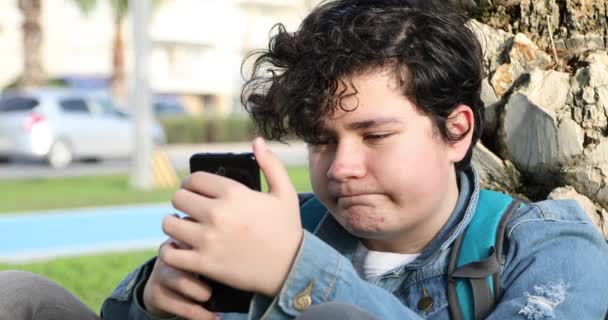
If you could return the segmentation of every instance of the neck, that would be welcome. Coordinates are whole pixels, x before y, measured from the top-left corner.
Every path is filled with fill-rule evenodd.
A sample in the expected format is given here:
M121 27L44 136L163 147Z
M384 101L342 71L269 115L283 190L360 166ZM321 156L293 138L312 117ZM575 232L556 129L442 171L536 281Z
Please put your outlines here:
M401 231L398 235L384 239L362 239L362 242L369 250L410 254L422 252L425 247L435 238L452 214L456 206L458 200L459 194L458 184L455 170L452 170L448 179L450 182L445 191L445 195L437 206L433 208L434 213L430 215L429 219L423 220L412 226L405 232Z

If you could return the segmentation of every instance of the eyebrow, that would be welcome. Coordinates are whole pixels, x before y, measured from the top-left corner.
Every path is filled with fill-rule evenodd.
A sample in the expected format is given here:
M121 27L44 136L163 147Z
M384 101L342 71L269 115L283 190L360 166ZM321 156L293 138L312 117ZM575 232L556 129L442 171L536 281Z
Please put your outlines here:
M399 120L400 119L389 117L385 118L379 118L353 122L348 124L347 127L350 130L356 130L367 129L376 127L388 124L400 124L403 122Z

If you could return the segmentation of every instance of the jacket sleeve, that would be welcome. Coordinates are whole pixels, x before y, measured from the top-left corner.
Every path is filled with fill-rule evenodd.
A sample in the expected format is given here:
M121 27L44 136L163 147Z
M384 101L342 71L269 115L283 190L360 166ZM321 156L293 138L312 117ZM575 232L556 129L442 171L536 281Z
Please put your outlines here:
M487 319L604 319L608 306L608 245L592 223L574 201L544 201L524 208L512 218L508 225L503 259L504 267L501 278L503 294L496 308Z
M160 318L150 315L143 307L142 297L145 285L152 271L156 258L154 257L125 277L119 284L112 294L103 303L100 313L102 319L115 320L170 320L179 319L178 317L164 318Z
M396 319L404 320L411 319L422 319L413 311L405 306L391 293L360 278L349 261L334 249L315 236L305 231L303 241L289 274L278 296L272 299L258 295L254 296L249 313L249 319L292 319L312 305L335 301L353 304L371 314L376 318L385 320Z

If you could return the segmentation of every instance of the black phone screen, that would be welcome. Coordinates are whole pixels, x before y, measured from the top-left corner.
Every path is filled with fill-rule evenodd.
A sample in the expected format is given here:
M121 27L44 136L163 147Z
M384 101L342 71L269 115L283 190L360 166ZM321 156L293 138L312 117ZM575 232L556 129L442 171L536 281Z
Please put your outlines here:
M261 190L260 176L259 167L255 159L254 153L197 153L190 157L190 169L191 173L202 171L208 172L224 176L230 178L243 184L254 190Z

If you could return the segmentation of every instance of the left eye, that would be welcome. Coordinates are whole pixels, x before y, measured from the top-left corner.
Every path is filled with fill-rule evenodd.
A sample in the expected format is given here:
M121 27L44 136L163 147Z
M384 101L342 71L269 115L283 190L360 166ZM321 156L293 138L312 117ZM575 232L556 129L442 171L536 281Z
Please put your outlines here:
M365 139L368 140L380 140L387 137L391 136L393 134L387 133L389 134L372 134L364 136Z

